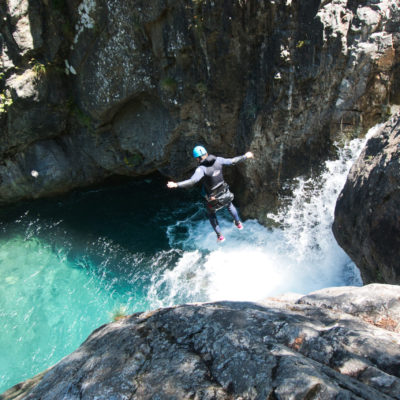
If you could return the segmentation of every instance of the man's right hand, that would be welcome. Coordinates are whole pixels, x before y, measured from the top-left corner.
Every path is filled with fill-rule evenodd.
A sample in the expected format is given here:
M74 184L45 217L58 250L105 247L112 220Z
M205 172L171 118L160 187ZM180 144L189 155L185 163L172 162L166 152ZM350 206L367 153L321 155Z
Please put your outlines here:
M173 188L177 188L178 187L177 183L173 181L169 181L167 184L167 187L171 189Z
M254 154L251 152L247 152L245 155L247 159L252 158L254 158Z

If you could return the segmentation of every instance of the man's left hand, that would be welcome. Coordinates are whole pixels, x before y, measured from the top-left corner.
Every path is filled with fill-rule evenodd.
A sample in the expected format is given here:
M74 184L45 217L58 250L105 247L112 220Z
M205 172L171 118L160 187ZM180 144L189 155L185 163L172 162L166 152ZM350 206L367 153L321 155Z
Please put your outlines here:
M178 186L176 182L170 181L167 183L167 187L171 189L173 188L177 188Z

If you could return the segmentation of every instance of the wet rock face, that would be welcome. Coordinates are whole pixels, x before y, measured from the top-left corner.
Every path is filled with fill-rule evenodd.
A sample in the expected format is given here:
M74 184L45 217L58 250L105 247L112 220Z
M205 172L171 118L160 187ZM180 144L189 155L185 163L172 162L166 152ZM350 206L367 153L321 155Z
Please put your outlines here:
M200 0L136 1L135 5L115 0L45 0L33 3L26 0L11 0L0 4L4 19L0 22L2 55L0 89L2 100L0 147L0 203L66 191L74 187L97 182L111 175L144 175L157 171L176 180L186 177L192 169L191 148L201 142L213 153L229 157L251 150L256 154L256 159L239 167L229 178L234 188L240 186L236 196L244 215L266 220L266 213L276 205L277 194L286 180L305 172L327 155L331 142L345 135L356 135L387 115L387 103L398 102L399 73L400 11L395 0L351 2L344 0L331 1L245 0L222 2ZM33 163L36 154L48 146L47 151ZM38 170L39 176L32 181L31 170ZM71 160L67 169L61 160Z
M400 244L400 114L397 114L368 141L358 160L352 168L336 205L333 231L338 242L351 257L360 269L364 282L382 282L400 284L400 266L398 257Z
M226 302L181 306L136 314L98 329L73 353L46 372L27 382L17 386L0 396L1 400L16 399L24 400L43 399L185 399L294 399L400 399L400 287L387 285L371 285L361 288L352 287L324 289L294 301L282 299L268 299L263 304Z

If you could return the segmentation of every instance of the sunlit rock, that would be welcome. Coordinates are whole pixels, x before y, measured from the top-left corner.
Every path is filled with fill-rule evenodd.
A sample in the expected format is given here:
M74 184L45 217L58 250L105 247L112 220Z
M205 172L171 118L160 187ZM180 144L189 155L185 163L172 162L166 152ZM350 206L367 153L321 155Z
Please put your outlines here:
M338 242L350 256L359 268L365 283L376 282L383 282L396 284L400 283L399 251L400 247L400 124L400 114L397 114L368 141L358 160L351 169L345 185L337 201L333 229L336 238Z
M297 296L285 296L258 303L223 302L186 305L143 313L138 313L101 327L92 333L81 347L44 373L25 383L16 386L0 396L0 400L18 399L22 400L45 399L183 399L187 398L202 399L309 399L313 398L334 399L398 399L400 391L400 311L398 306L399 286L373 285L362 288L353 287L324 289L296 300Z

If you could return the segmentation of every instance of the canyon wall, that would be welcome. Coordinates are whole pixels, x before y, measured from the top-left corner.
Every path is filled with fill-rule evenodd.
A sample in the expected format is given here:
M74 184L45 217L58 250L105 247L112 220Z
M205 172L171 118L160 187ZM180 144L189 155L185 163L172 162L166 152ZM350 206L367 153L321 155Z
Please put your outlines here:
M361 135L374 124L388 118L391 103L399 103L399 70L400 14L398 0L323 0L236 0L228 3L208 0L167 0L124 2L113 0L8 0L1 3L0 39L1 51L0 78L0 204L65 192L77 187L100 183L112 175L143 176L156 172L173 179L187 178L194 168L191 151L194 144L204 144L211 153L229 157L252 150L257 158L228 172L227 179L236 193L236 200L244 217L255 217L267 224L267 213L277 207L279 195L291 178L310 171L331 153L334 142Z

